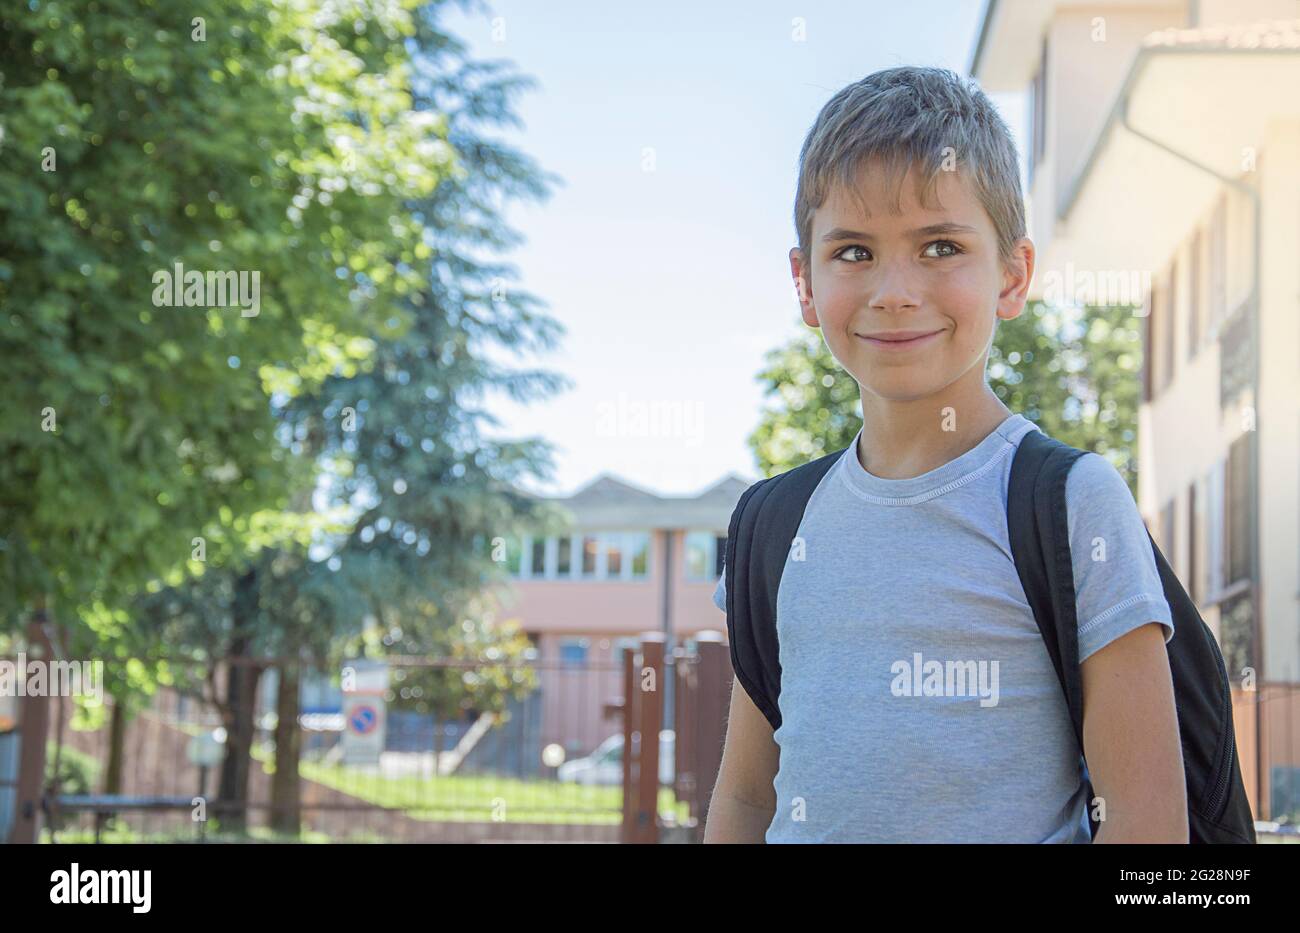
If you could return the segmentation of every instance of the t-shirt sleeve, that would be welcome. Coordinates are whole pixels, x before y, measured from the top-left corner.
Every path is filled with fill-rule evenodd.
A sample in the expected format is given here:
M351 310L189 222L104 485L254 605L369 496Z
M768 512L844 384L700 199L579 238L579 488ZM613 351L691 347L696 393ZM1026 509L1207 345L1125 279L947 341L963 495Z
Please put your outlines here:
M713 602L721 611L726 612L726 601L725 584L726 574L724 565L723 572L718 581L713 594Z
M1069 531L1077 605L1079 663L1121 636L1152 621L1163 625L1166 644L1174 635L1171 611L1164 595L1148 533L1128 487L1116 468L1103 456L1090 452L1079 458L1068 474L1066 489Z

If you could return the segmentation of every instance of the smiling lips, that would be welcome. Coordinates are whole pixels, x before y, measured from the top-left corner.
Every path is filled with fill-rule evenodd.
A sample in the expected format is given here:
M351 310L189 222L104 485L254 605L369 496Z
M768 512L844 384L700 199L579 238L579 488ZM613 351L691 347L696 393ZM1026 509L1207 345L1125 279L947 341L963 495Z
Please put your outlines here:
M894 330L855 335L870 345L886 350L897 351L913 348L926 344L939 334L941 330L928 331L924 330Z

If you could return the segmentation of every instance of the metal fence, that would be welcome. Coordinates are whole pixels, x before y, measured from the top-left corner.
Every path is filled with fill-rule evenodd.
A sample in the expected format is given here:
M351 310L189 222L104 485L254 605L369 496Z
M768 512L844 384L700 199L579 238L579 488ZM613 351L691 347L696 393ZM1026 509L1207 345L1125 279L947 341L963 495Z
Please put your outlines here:
M630 658L569 664L561 660L494 662L390 657L385 695L343 690L341 671L321 671L283 660L228 658L214 670L172 662L173 685L161 688L138 709L115 715L110 699L101 710L75 712L71 698L49 699L43 841L176 842L338 841L413 842L616 842L626 838L625 675ZM661 724L662 763L637 796L653 801L653 826L677 829L696 840L721 745L723 709L716 684L705 701L699 700L699 658L679 647L664 660L661 691L636 707L643 713L651 703ZM719 746L704 752L714 771L700 777L700 737ZM232 689L232 678L257 683L249 692ZM299 777L277 779L278 768L295 766ZM702 713L719 720L702 728L693 718ZM296 709L282 705L292 692L301 700ZM643 745L633 722L634 752ZM295 725L281 728L281 712ZM246 696L246 709L229 698Z

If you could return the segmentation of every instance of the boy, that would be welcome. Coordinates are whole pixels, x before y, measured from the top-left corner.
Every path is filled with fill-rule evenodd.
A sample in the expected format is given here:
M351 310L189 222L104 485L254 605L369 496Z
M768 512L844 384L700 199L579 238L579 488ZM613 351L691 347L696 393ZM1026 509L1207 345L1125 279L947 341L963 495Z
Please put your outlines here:
M1086 801L1081 761L1061 688L1012 561L1006 519L1008 478L1017 443L1035 425L1007 409L985 382L985 369L996 321L1018 316L1025 304L1036 255L1026 231L1016 155L1007 128L983 93L948 70L903 67L877 72L837 93L820 113L802 148L795 214L799 244L789 255L805 323L821 328L831 354L860 384L864 426L810 497L799 530L803 559L787 559L776 607L782 675L777 730L737 680L733 687L724 755L705 830L708 842L1089 842L1087 805L1104 816L1096 842L1188 842L1184 773L1166 642L1175 634L1144 526L1124 481L1105 458L1088 452L1071 469L1066 492L1078 611L1086 759L1098 801ZM978 695L944 695L915 688L932 661L978 669ZM714 600L725 612L725 574Z

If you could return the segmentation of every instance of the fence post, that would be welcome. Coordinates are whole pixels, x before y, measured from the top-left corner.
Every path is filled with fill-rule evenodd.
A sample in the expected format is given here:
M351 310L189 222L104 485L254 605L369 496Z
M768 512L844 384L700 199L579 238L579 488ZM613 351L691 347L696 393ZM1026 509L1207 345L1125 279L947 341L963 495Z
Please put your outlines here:
M674 690L673 723L672 727L675 735L674 752L673 788L677 800L686 802L688 807L688 821L698 818L697 781L698 761L696 735L697 714L695 706L698 683L696 656L686 648L679 646L673 650Z
M633 780L636 786L636 808L632 843L651 844L658 842L659 740L663 716L663 680L665 664L665 635L660 632L648 632L641 635L640 669L634 672L633 694L636 698L635 732L633 736L632 756L627 755L629 750L625 745L625 756L633 758Z
M45 695L35 696L29 694L21 698L18 728L19 762L14 817L9 841L13 843L36 843L39 838L45 782L46 748L49 720L49 697ZM43 627L46 617L45 608L38 608L27 628L28 642L25 653L28 659L47 663L52 656L52 649Z
M623 844L635 842L636 794L632 756L633 743L638 709L635 673L640 651L628 649L624 653L622 713L623 749L622 761L623 775L623 815L620 840Z
M693 755L695 770L696 798L699 808L696 818L697 841L702 841L712 794L720 768L726 729L726 722L733 672L731 667L729 649L719 631L702 631L695 636L697 646L695 716L695 746Z

